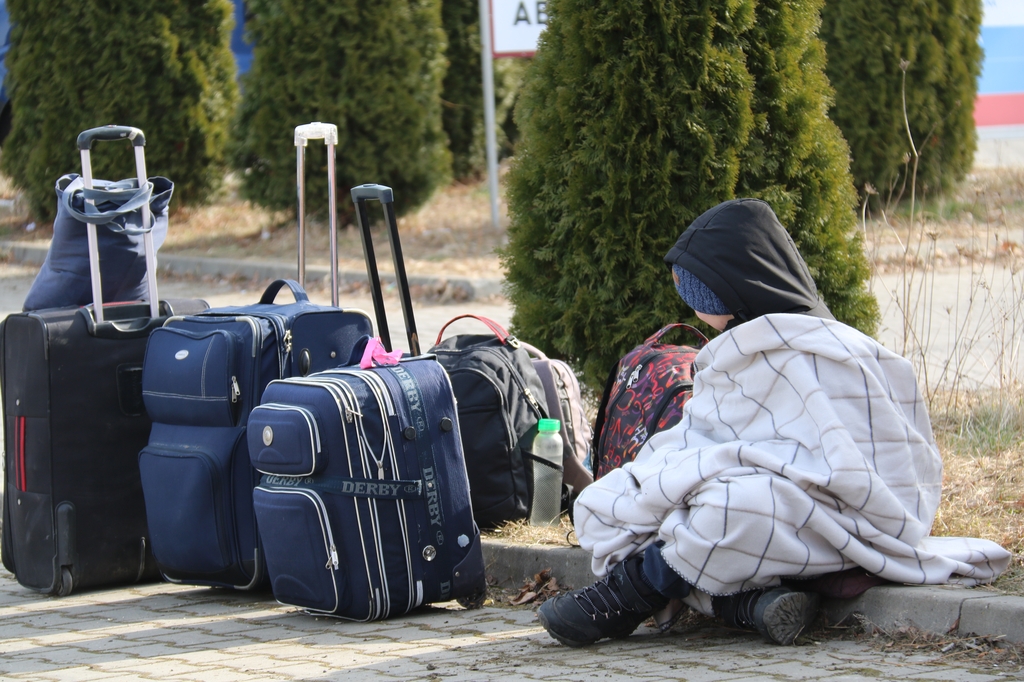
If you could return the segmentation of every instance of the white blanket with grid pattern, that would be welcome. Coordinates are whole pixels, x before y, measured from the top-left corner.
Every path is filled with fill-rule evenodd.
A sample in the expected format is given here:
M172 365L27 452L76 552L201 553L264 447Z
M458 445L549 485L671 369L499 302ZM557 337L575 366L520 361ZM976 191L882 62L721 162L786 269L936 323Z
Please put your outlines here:
M991 581L1006 568L1012 555L995 543L981 539L929 537L940 498L942 464L912 368L908 362L847 325L803 315L778 314L761 317L718 336L699 353L693 395L678 426L652 437L636 459L587 487L576 501L575 520L580 545L593 553L593 570L601 577L614 565L658 540L664 541L663 557L690 583L708 594L724 594L777 583L780 577L815 576L856 566L895 582L918 584L956 583L973 584Z

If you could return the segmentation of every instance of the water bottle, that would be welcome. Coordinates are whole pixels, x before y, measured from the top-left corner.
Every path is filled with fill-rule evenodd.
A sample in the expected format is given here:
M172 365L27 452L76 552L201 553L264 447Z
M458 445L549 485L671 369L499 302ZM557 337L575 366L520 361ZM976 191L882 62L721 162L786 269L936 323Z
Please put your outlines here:
M533 441L532 448L533 458L528 458L532 487L529 518L530 525L558 525L561 508L561 500L563 469L563 441L560 431L561 425L559 419L541 419L538 424L538 432Z

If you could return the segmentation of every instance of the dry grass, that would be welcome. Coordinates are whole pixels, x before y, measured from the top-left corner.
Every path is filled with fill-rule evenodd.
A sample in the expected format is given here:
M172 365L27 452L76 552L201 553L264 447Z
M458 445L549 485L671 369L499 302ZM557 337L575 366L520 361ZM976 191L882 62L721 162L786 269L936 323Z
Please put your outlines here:
M933 534L943 536L961 536L985 538L999 543L1015 555L1010 570L994 583L993 588L1009 593L1024 595L1024 404L1020 395L1014 400L996 392L962 395L951 408L932 414L936 441L943 455L944 471L942 500L933 527Z
M500 265L494 251L504 241L504 231L495 231L491 225L487 190L484 184L450 185L439 191L420 209L399 219L399 228L408 272L413 275L451 275L471 277L500 277ZM173 217L165 252L228 258L254 258L291 261L296 258L297 232L294 214L290 212L273 212L257 207L238 197L236 180L229 176L222 198L212 205L180 210ZM324 216L310 215L307 219L306 251L308 264L328 264L329 227ZM364 268L361 238L354 224L339 228L338 242L341 268L360 271ZM383 226L379 223L374 230L374 243L381 270L391 271L391 252ZM371 206L371 217L377 217L376 208Z
M398 219L407 271L412 275L440 275L470 277L500 277L503 272L494 250L505 242L505 231L492 228L487 187L482 183L454 184L438 191L422 208ZM176 209L171 217L167 240L160 252L219 258L296 261L297 231L294 212L266 210L240 198L238 178L229 175L216 199L208 205ZM52 237L52 225L41 225L29 232L24 229L29 219L16 191L4 177L0 175L0 238L20 240L44 240ZM328 264L328 224L324 215L311 214L306 218L306 251L308 264ZM342 225L338 231L339 265L343 270L364 271L362 240L354 225ZM381 223L374 228L374 244L381 271L392 272L390 245ZM371 205L371 219L379 215L379 209ZM502 202L499 213L504 221L506 212ZM5 209L4 197L13 203Z
M927 632L910 625L899 626L889 629L885 629L858 615L856 624L849 626L819 628L798 639L798 644L819 639L852 639L869 644L881 654L894 654L914 657L914 664L942 666L951 663L969 666L984 666L985 673L1003 676L1016 675L1024 671L1024 646L1003 641L1002 636L954 636Z
M498 540L518 544L529 544L561 546L578 546L574 529L567 516L563 514L559 520L559 524L555 526L532 526L524 521L510 521L495 529L482 531L484 539Z

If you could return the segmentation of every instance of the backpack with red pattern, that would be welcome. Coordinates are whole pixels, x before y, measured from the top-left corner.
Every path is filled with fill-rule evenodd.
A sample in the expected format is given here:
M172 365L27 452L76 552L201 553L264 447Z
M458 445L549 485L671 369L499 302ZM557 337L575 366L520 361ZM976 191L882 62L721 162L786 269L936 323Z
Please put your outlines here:
M610 376L603 393L594 432L594 473L596 479L634 459L642 447L653 434L676 425L682 418L683 406L692 394L694 358L708 340L700 331L686 324L677 323L665 326L623 357ZM676 328L682 328L696 340L696 346L673 345L661 342L663 335Z

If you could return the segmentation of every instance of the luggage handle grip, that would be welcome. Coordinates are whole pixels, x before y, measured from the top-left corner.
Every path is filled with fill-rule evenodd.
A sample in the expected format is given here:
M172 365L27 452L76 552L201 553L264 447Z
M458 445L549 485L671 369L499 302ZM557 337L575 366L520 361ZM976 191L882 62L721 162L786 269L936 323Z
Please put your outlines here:
M108 125L87 130L80 133L77 139L77 145L80 150L91 150L94 142L99 141L116 141L124 139L131 141L133 146L138 147L145 146L145 137L142 130L130 126Z
M463 314L453 318L444 324L438 334L435 345L441 342L445 331L450 325L458 320L466 318L474 319L486 325L502 344L506 344L513 348L518 348L520 344L517 338L511 335L497 322L489 318L472 314Z
M278 279L271 283L264 292L259 302L261 304L273 304L279 292L286 286L287 286L294 296L296 302L305 302L309 301L308 295L300 284L294 280L286 279Z
M393 203L393 193L392 188L385 186L373 183L356 186L351 189L351 196L354 203L363 200L377 200L384 204Z
M318 122L312 122L312 123L300 125L295 128L294 135L294 142L295 146L307 146L308 140L317 140L322 139L326 145L337 145L338 137L337 126L333 124Z

